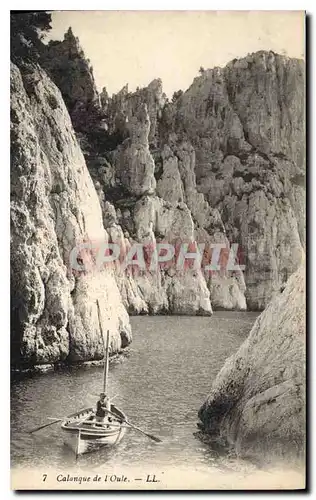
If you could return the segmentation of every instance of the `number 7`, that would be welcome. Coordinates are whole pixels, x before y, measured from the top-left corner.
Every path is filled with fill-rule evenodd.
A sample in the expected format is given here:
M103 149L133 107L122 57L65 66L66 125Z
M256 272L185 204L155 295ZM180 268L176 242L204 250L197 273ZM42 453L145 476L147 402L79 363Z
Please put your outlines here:
M43 481L44 483L47 477L47 474L43 474Z

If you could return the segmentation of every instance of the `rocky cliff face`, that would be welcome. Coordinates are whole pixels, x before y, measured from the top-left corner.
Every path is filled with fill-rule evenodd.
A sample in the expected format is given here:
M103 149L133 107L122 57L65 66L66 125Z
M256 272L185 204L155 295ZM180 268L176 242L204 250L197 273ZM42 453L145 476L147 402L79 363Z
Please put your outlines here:
M268 52L259 52L231 62L226 67L203 71L186 92L177 92L170 102L163 93L161 80L156 79L145 88L130 92L127 85L117 94L110 97L105 89L97 96L92 74L76 39L68 33L64 41L52 43L47 52L54 55L52 67L50 54L44 63L68 102L69 89L60 78L59 68L64 66L66 54L71 54L70 62L76 66L69 80L73 82L81 66L85 66L79 87L88 89L85 96L72 92L72 103L97 102L98 112L88 111L84 120L90 127L83 129L76 117L71 116L100 199L105 223L110 221L121 227L122 234L129 242L140 241L136 228L140 223L139 217L145 217L141 224L143 233L148 235L151 242L160 241L167 234L156 232L154 221L138 210L141 200L156 214L158 205L177 216L168 216L169 222L182 220L181 206L186 208L185 228L190 218L194 227L188 240L211 245L219 242L229 248L234 243L239 245L244 274L238 266L232 271L223 266L217 272L199 273L198 302L205 302L205 286L209 291L209 298L214 308L237 309L263 309L298 267L305 242L304 62ZM148 298L132 277L127 278L127 287L133 282L133 295L138 295L136 308L128 293L124 294L129 309L137 311L172 311L164 278L161 273L156 278L161 301L158 308L156 299ZM209 303L204 312L211 311Z
M161 127L164 141L170 141L170 130L175 131L178 138L190 140L195 150L196 162L195 169L198 190L204 194L211 206L218 209L230 241L240 243L244 256L247 305L251 309L263 309L291 273L296 270L300 262L301 250L305 243L305 194L304 65L303 61L280 56L271 52L259 52L238 60L234 60L225 67L205 71L201 76L196 78L190 88L173 103L165 107Z
M245 268L244 277L239 270L232 273L225 270L205 277L209 287L211 301L215 308L242 309L247 305L249 309L263 309L298 267L305 243L304 96L304 66L302 61L290 59L273 53L260 52L228 64L226 68L206 71L196 79L188 90L169 103L163 98L161 86L155 80L145 91L132 94L126 89L109 101L110 117L120 116L119 129L124 138L124 126L132 119L141 102L145 102L154 125L150 130L151 151L155 161L156 192L159 197L172 204L184 202L190 210L195 229L195 239L210 243L237 243L242 252Z
M71 251L78 243L93 241L107 241L108 235L103 226L100 205L81 150L77 142L71 122L60 92L42 69L25 65L21 70L13 64L11 70L11 280L12 306L12 356L14 363L29 365L58 362L62 360L77 361L100 359L103 355L102 329L111 331L111 350L115 353L131 341L131 331L128 316L121 299L113 273L109 268L98 272L74 272L69 260ZM97 299L101 307L98 315ZM86 258L93 258L88 252Z
M164 241L173 243L177 240L191 243L195 238L195 227L191 212L184 200L170 198L167 192L163 197L165 180L159 183L158 190L155 175L156 168L152 150L158 143L158 123L166 98L163 94L161 80L155 80L146 88L130 94L127 87L110 99L104 88L99 99L94 98L93 102L100 102L105 118L89 130L84 130L73 117L71 109L77 105L72 104L70 113L98 193L103 214L103 222L110 236L109 242L119 244L122 253L126 254L133 244L139 243L153 247L159 242ZM211 314L210 290L200 269L180 272L174 269L139 270L127 272L117 266L116 277L124 303L130 313ZM51 43L47 50L49 54L42 63L61 90L66 102L90 102L95 87L89 83L86 96L74 94L69 98L70 86L61 81L58 69L64 65L64 57L70 53L71 62L77 66L71 79L78 73L85 60L79 48L77 39L68 33L62 42ZM235 300L239 308L246 308L244 296L242 292ZM180 183L176 188L183 189L178 167L176 166L178 177ZM85 73L80 81L79 88L84 87ZM229 300L234 291L230 288L232 292L227 293ZM73 55L81 54L82 61ZM188 186L187 191L196 189Z
M204 430L212 436L220 436L236 446L237 452L244 455L249 455L264 451L275 452L286 457L288 453L303 454L305 439L305 266L303 265L291 276L282 293L278 294L263 313L258 317L247 339L236 354L228 359L213 384L210 394L198 413Z

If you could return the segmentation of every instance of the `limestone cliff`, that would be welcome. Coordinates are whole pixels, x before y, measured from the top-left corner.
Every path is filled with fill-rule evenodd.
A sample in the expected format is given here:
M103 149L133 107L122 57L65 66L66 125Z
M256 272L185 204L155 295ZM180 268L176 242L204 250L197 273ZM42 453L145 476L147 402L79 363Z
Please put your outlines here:
M169 145L163 145L158 136L158 128L162 108L165 104L166 100L162 93L160 80L155 80L147 88L131 93L125 88L111 98L106 99L108 116L107 121L111 126L107 132L112 137L120 137L124 141L111 151L105 151L97 156L89 154L85 156L99 194L104 216L107 221L108 200L112 203L112 213L116 208L115 224L118 223L129 240L154 245L162 240L171 243L178 241L208 244L221 243L229 249L229 242L218 210L212 208L197 189L195 174L195 151L189 142L170 141ZM181 273L169 270L167 278L163 270L154 276L149 273L141 277L128 277L125 283L121 274L119 282L121 290L131 312L163 312L187 314L210 314L212 302L216 308L235 309L246 309L245 284L242 272L237 266L235 272L229 272L223 267L218 272L206 273L201 271ZM129 290L133 281L133 293L126 292L126 286ZM111 141L104 139L106 147ZM131 298L140 295L136 302ZM172 272L172 286L169 285ZM168 221L169 227L163 220Z
M160 80L155 80L146 88L130 93L127 86L110 98L104 88L100 96L97 95L91 70L77 40L69 29L62 42L50 42L42 62L60 89L67 105L100 200L104 224L108 232L110 243L119 243L122 255L126 253L134 243L140 243L150 246L155 246L157 242L166 241L173 244L177 239L192 243L195 238L195 227L191 212L184 200L179 200L175 203L166 196L159 196L155 174L156 166L151 149L158 146L158 123L166 98L162 91L162 84ZM115 275L123 301L130 313L212 314L210 293L201 270L188 270L182 273L174 269L139 270L127 272L116 265ZM100 103L102 110L99 120L92 123L97 114L89 113L87 103ZM84 128L77 116L72 115L74 109L82 109L89 127ZM246 308L244 297L241 296L240 308ZM70 66L62 73L68 56ZM79 89L71 90L77 80ZM86 87L86 95L80 91Z
M238 453L245 455L252 455L259 451L280 454L286 456L290 452L300 455L304 452L305 433L305 267L303 264L289 279L282 293L278 294L256 321L247 339L242 345L237 353L228 359L214 381L211 391L199 413L204 431L213 436L220 437L235 445Z
M108 184L108 176L101 177L95 170L92 175L96 183L103 208L104 221L110 236L110 241L118 244L123 251L136 242L148 247L155 247L157 242L164 241L173 244L177 241L193 242L195 237L192 215L188 207L182 199L170 204L156 194L155 164L149 149L148 137L150 132L150 123L146 104L142 104L133 115L127 117L127 139L111 154L115 177L113 188L116 212L114 206L105 201L111 194ZM131 313L209 314L212 312L208 289L204 278L200 269L177 271L174 265L166 268L139 270L129 273L117 267L117 279L124 302ZM108 218L108 213L111 208L112 217Z
M103 345L100 326L111 331L111 350L115 353L131 341L131 332L128 315L123 303L112 271L106 268L100 272L75 273L69 261L71 250L78 244L89 241L107 241L108 235L104 229L99 201L71 123L69 115L59 90L42 69L33 65L24 65L21 69L11 64L11 278L12 322L12 359L14 363L26 365L99 359L103 357ZM98 316L97 299L100 305L100 315ZM88 252L86 258L93 258Z
M221 243L229 248L234 243L240 246L240 262L246 267L243 274L237 264L233 272L222 266L220 271L199 275L199 291L208 287L210 300L214 308L263 310L299 265L305 242L305 222L304 65L302 61L262 51L231 62L224 68L216 68L204 71L185 92L177 91L170 102L163 92L161 79L156 79L145 88L130 92L127 84L117 94L110 97L105 89L97 96L92 71L75 37L69 31L62 42L51 42L43 64L47 67L66 100L71 100L71 116L102 205L104 224L115 223L129 242L139 241L136 228L143 216L142 229L153 243L167 236L152 229L154 222L137 210L143 196L147 205L171 207L179 221L179 207L185 207L193 225L190 240L208 244ZM151 298L138 286L133 277L127 277L126 286L132 285L135 301L129 302L131 294L122 292L131 311L171 311L163 275L155 277L161 300ZM82 77L78 79L80 89L86 88L86 94L70 88L60 77L68 53L70 62L69 79L74 83L83 66ZM78 110L85 108L82 121L90 125L84 128L77 115L73 116L72 110L78 105ZM205 294L197 292L204 304ZM81 102L93 104L90 108Z
M239 244L245 273L221 271L205 277L210 291L210 298L214 308L241 309L247 308L262 311L299 265L305 242L305 223L304 62L268 52L259 52L242 59L233 61L225 67L206 71L196 79L186 92L176 94L171 103L163 97L159 80L131 94L126 87L116 96L108 100L109 120L112 124L114 136L128 137L127 126L141 104L146 103L150 119L149 145L155 164L156 192L158 196L173 205L183 201L190 210L195 230L195 239L210 243ZM121 118L116 122L113 116Z
M239 243L244 256L247 306L253 309L263 309L289 276L299 266L302 247L305 243L305 197L304 62L264 51L231 62L226 67L208 70L195 79L191 87L174 102L164 108L161 124L161 134L164 141L174 140L174 131L181 140L190 140L195 150L196 161L195 168L198 190L204 194L211 206L219 210L229 241Z

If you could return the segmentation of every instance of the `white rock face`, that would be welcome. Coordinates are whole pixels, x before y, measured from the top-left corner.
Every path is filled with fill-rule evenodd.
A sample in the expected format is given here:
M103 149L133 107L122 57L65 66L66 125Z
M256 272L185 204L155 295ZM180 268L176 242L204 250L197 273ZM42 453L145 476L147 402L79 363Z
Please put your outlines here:
M208 70L194 80L189 89L164 110L166 132L169 142L175 136L191 143L195 152L195 170L198 191L204 194L211 207L218 209L230 242L238 242L244 255L247 307L251 309L264 309L274 295L298 267L305 244L305 90L304 61L289 58L269 52L260 51L239 60L235 59L224 68L216 68Z
M103 219L108 221L107 228L111 242L118 243L123 253L135 243L154 247L161 241L175 245L180 242L189 243L195 241L194 224L191 211L183 200L184 191L180 173L177 164L178 160L167 147L164 152L163 176L156 189L156 180L154 176L155 164L149 149L148 137L150 130L150 122L146 104L142 104L134 113L128 117L127 126L129 136L114 153L115 175L125 194L125 202L129 203L129 208L117 209L116 217L109 215L113 209L103 203ZM211 314L212 310L209 291L204 277L200 269L193 272L191 270L177 271L175 259L169 269L158 268L142 270L134 269L129 273L117 265L116 274L119 288L125 305L131 314L149 313L156 314L162 313L179 314ZM106 198L107 187L104 183L98 196ZM126 239L122 230L128 231L129 235ZM161 195L156 197L156 192Z
M122 227L131 233L130 244L136 241L143 244L150 244L154 246L161 241L176 245L198 241L207 244L217 242L228 243L220 216L216 209L212 209L205 199L204 195L197 192L195 174L195 151L186 141L173 150L166 144L161 154L161 170L157 185L154 175L155 165L148 146L149 122L147 107L144 103L135 111L132 106L124 105L127 95L123 103L119 103L122 109L129 110L126 126L130 135L114 153L115 172L126 193L126 201L134 195L134 201L129 203L129 208L120 210L117 220ZM134 273L125 280L122 272L118 272L119 286L126 306L131 313L143 313L204 314L210 314L212 310L211 303L214 297L215 304L220 308L246 309L245 293L245 284L240 269L230 273L223 269L219 272L204 275L202 270L179 272L174 261L174 269L162 270L155 272ZM106 198L107 187L104 183L103 195L98 196ZM107 215L103 212L103 218L108 219ZM131 101L136 97L132 94Z
M305 299L305 267L303 263L300 268L289 279L282 293L275 297L264 311L257 319L248 337L236 354L229 358L215 379L211 391L199 412L204 430L214 436L220 436L236 446L237 452L248 456L257 452L277 453L284 456L291 451L299 455L304 452L305 440Z
M181 176L178 167L178 160L173 154L171 150L166 146L163 151L162 155L163 161L163 170L162 175L157 184L157 192L158 196L168 201L173 204L180 203L184 201L184 197L183 188L181 180Z
M206 248L218 243L224 246L223 252L229 253L230 245L226 235L226 231L220 215L217 209L212 208L205 198L205 196L197 191L195 171L195 151L191 144L187 142L183 142L175 148L174 165L174 171L178 171L180 175L180 185L184 194L183 198L190 212L194 225L194 237L191 238L198 243L206 245ZM245 295L246 287L242 271L237 264L234 271L228 270L226 265L223 265L223 259L220 259L220 269L212 273L204 272L204 276L210 292L211 303L215 309L228 309L247 310ZM165 200L170 201L170 192L167 190L161 194ZM165 165L163 165L163 174L165 171ZM166 145L165 149L171 151Z
M68 113L58 89L41 69L23 68L22 74L16 66L11 65L11 131L12 153L11 180L11 243L13 360L31 365L43 363L53 363L62 360L78 361L100 359L103 355L103 345L100 329L100 323L105 333L108 328L111 333L111 348L114 353L131 340L131 331L127 313L122 303L113 273L106 270L96 273L74 273L69 262L70 253L76 244L89 241L96 242L106 241L108 236L103 226L100 204L82 154L75 137ZM99 322L96 300L100 301L101 316ZM92 258L88 251L86 259Z
M200 269L195 270L187 269L182 271L176 269L176 256L167 268L150 268L152 254L149 252L149 261L146 270L135 269L130 272L124 271L121 266L117 267L116 274L120 291L125 305L131 314L148 313L156 314L161 313L184 314L211 314L212 310L207 286L203 275ZM194 233L194 226L190 212L185 204L176 207L166 203L161 198L154 196L143 196L135 205L133 216L135 227L135 241L128 240L124 242L123 230L118 225L108 228L111 242L119 243L121 249L125 246L126 250L134 243L141 243L145 247L156 248L158 235L160 241L176 244L177 241L193 241Z

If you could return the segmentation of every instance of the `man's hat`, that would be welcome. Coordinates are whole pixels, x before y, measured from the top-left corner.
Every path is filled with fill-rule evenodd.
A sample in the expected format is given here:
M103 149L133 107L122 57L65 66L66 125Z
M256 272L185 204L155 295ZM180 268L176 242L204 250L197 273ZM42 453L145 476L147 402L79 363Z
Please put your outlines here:
M100 392L100 397L105 397L106 395L106 394L102 392L101 394Z

